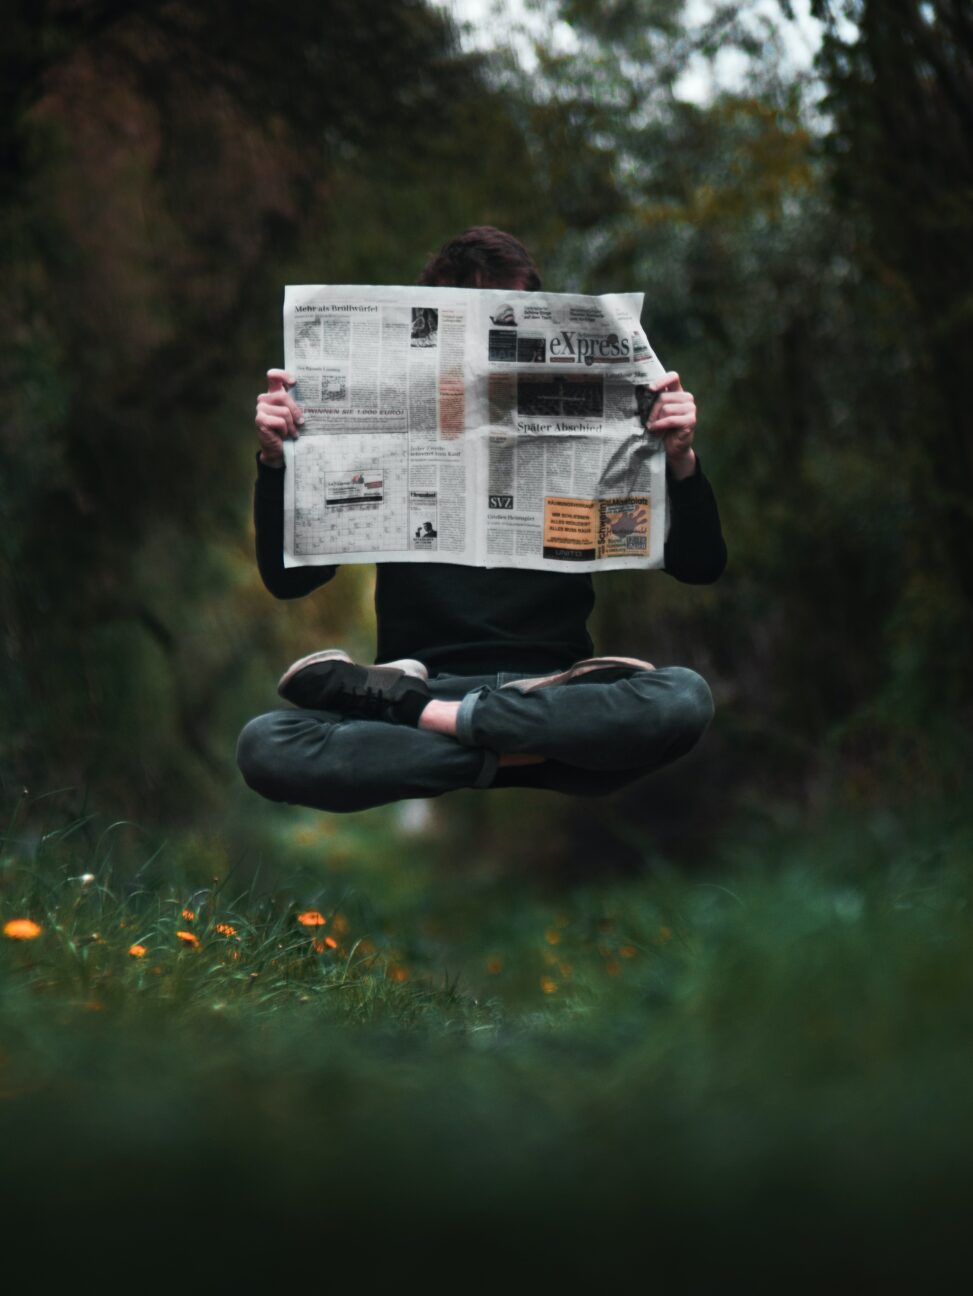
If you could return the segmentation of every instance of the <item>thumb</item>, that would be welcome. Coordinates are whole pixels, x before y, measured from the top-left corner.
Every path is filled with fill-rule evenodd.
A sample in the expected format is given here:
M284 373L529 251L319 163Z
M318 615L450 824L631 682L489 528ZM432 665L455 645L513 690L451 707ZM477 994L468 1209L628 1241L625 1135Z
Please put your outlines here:
M267 371L268 387L268 394L285 389L286 386L293 386L296 382L295 378L287 371L282 369L271 369Z

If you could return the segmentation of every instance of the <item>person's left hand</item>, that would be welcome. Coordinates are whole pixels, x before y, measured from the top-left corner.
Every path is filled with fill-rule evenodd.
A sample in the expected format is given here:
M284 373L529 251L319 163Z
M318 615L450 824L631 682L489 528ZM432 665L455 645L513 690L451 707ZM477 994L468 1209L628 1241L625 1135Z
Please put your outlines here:
M696 459L692 446L696 421L696 404L692 394L684 390L678 372L670 371L650 384L651 389L660 393L653 406L646 427L649 432L664 439L668 466L675 477L681 478L695 473Z

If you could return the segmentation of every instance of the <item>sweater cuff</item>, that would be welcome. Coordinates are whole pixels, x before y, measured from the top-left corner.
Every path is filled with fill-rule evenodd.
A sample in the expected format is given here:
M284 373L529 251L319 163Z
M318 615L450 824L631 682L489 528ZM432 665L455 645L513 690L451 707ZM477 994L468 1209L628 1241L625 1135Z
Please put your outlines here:
M669 469L667 463L666 472L667 487L671 496L680 500L690 500L698 497L705 488L706 480L704 476L700 457L697 452L695 456L694 472L683 478L676 478Z
M283 464L278 468L269 465L262 461L260 457L261 452L259 450L255 455L257 467L257 479L258 485L261 483L268 485L272 484L277 485L282 478L285 469Z

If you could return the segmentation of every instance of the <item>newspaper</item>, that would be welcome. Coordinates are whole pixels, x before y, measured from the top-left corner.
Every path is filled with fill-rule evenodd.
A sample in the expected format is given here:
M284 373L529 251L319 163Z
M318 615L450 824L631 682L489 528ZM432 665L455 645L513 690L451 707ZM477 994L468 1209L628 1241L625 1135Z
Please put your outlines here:
M284 309L285 368L298 379L292 393L306 415L298 439L285 438L284 566L427 560L490 567L582 571L662 567L667 518L664 444L643 427L655 396L648 385L664 372L640 324L643 293L584 295L432 287L318 285L286 287Z

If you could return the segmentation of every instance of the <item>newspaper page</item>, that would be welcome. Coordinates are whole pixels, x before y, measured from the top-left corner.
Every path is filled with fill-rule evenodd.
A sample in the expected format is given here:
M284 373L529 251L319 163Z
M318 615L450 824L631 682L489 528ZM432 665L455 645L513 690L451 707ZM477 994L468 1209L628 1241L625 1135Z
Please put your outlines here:
M283 364L298 380L291 392L305 412L298 439L285 439L284 566L427 560L481 566L583 571L661 567L667 523L664 445L643 429L654 396L648 385L665 372L640 325L643 294L584 295L414 286L309 285L285 287Z

